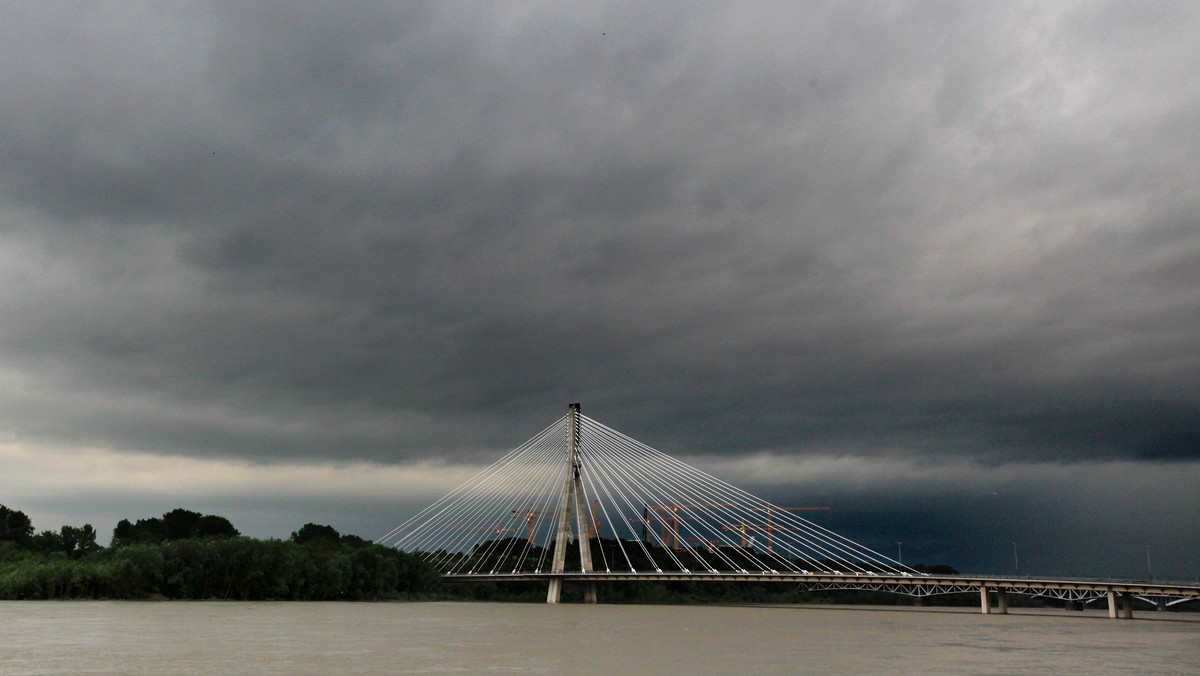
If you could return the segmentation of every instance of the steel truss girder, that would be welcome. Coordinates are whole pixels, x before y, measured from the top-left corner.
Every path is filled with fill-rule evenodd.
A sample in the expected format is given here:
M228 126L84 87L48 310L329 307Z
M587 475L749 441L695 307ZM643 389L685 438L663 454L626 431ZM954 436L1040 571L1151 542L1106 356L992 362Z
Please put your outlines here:
M969 576L870 576L827 574L764 573L754 574L729 572L721 573L687 572L663 573L539 573L444 575L446 581L541 581L557 578L566 581L607 582L724 582L793 583L803 590L864 590L881 591L917 597L944 594L973 592L985 587L990 591L999 591L1088 603L1106 597L1109 592L1128 594L1154 603L1157 598L1173 599L1166 604L1173 605L1190 600L1200 600L1200 585L1192 583L1149 583L1132 581L992 578Z
M881 583L801 583L799 587L801 591L853 591L862 590L886 592L920 598L936 595L970 593L975 590L957 585L925 584L908 585ZM1061 600L1088 603L1106 598L1106 594L1087 589L1043 588L1033 588L1016 586L1004 587L990 587L990 588L1010 593ZM1134 597L1152 604L1157 604L1160 599L1167 599L1164 605L1171 606L1189 601L1196 600L1196 597L1163 595L1157 596L1138 595Z

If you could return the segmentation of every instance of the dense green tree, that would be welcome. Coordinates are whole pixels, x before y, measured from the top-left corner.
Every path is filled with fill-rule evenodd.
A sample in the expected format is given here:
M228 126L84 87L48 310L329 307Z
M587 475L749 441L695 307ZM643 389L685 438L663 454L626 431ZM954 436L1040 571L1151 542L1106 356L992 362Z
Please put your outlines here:
M161 518L145 518L132 523L127 519L120 520L114 530L111 546L118 547L142 543L158 543L164 540L164 531Z
M202 516L200 513L180 508L177 508L162 515L161 524L162 540L178 540L193 537L197 530L197 526Z
M331 526L307 523L297 531L292 533L290 539L298 544L312 544L327 547L336 547L341 538L339 532Z
M191 537L205 538L216 537L226 538L237 537L241 533L226 518L214 515L203 515L196 522Z
M113 534L110 543L112 547L119 547L134 544L137 540L137 531L133 523L126 519L121 519L114 528Z
M10 509L4 505L0 505L0 541L11 541L22 547L28 546L33 536L33 526L28 516L20 511Z
M60 532L44 531L31 538L30 549L48 554L61 553L73 559L78 559L103 549L97 542L97 533L90 524L86 524L82 527L75 527L67 525L62 526Z
M224 517L212 515L202 515L197 512L178 508L164 514L159 518L139 519L135 524L126 519L122 519L113 530L112 547L120 547L140 543L160 543L184 539L214 537L235 537L239 535L238 530Z
M67 525L62 526L60 534L63 545L63 551L71 558L78 559L101 550L102 548L97 542L97 533L90 523L80 527L75 527Z

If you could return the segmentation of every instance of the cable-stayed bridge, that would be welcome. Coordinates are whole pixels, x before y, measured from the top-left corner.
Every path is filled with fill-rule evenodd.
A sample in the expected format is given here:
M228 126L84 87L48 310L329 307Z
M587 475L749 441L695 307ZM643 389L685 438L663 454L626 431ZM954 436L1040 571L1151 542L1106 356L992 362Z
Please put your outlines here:
M567 414L459 487L376 541L421 555L451 581L543 581L548 583L547 603L558 603L564 582L583 584L585 602L597 602L597 584L620 581L788 582L806 589L869 589L921 596L979 590L982 612L1006 612L1008 592L1083 602L1107 598L1110 617L1118 617L1117 600L1123 600L1123 616L1131 617L1131 598L1138 597L1163 605L1200 598L1200 585L1124 581L952 576L929 576L815 523L801 514L825 508L777 506L582 415L579 404L570 404Z

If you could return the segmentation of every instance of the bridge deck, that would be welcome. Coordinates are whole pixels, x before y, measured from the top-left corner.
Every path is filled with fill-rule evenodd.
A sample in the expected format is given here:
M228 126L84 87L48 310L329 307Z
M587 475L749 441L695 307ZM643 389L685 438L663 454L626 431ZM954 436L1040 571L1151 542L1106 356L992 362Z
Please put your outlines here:
M1109 592L1153 596L1200 597L1200 583L1162 582L1089 579L1043 578L988 576L941 576L851 575L818 573L810 574L779 572L757 573L723 572L666 572L662 573L632 572L584 572L560 573L537 572L445 575L444 579L451 581L510 581L547 582L552 579L573 582L626 582L630 581L689 582L765 582L798 583L868 588L890 587L901 593L907 588L919 593L922 588L940 588L942 594L951 591L973 591L984 588L1034 594L1046 590L1075 590L1100 594Z

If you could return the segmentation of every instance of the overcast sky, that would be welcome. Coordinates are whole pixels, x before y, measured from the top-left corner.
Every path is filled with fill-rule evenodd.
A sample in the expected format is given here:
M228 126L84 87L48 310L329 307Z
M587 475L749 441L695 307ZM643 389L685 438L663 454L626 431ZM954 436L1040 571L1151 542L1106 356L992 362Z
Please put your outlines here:
M562 415L568 403L637 439L786 504L828 504L820 522L889 553L903 540L906 562L946 563L977 572L1008 572L1017 545L1023 573L1145 576L1150 552L1155 575L1200 576L1200 30L1200 6L1193 2L596 2L583 3L19 2L5 5L0 36L0 503L30 513L38 530L158 515L177 506L226 515L247 535L282 537L310 520L373 538Z

